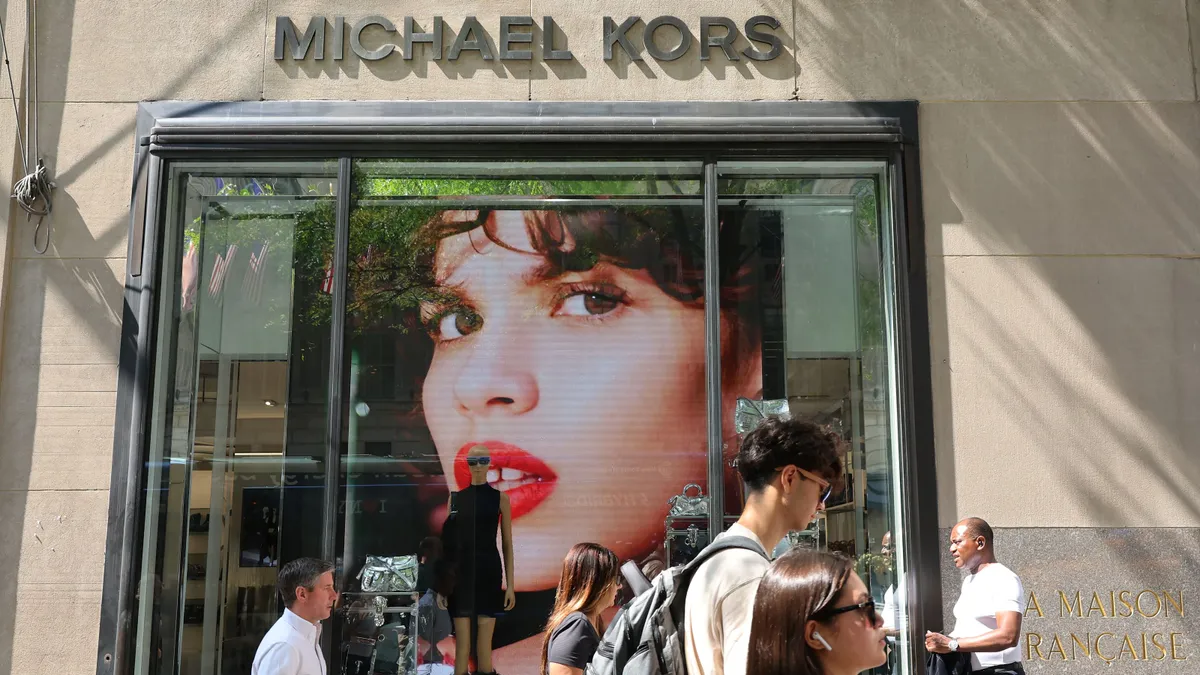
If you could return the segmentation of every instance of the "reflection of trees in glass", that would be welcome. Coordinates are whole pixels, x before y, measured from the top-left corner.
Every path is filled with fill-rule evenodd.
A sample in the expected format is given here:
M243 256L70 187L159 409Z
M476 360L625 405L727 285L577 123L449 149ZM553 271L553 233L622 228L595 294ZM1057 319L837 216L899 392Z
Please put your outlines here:
M298 334L327 334L332 300L330 294L320 292L332 259L336 204L330 179L315 177L311 179L238 176L189 180L189 188L202 194L203 215L192 220L184 229L183 254L187 256L190 246L209 261L228 252L230 245L237 245L238 253L234 262L237 273L227 280L222 295L226 298L242 293L240 285L256 247L266 245L264 277L291 281L292 293L279 296L263 294L260 305L253 307L254 318L265 331L289 329ZM300 360L319 357L323 341L293 337L294 357ZM209 278L200 275L196 294L207 295ZM293 227L278 227L279 221L292 221ZM282 252L291 249L292 257L270 251ZM206 272L211 275L211 261Z
M419 175L420 165L413 165L414 176L395 176L406 168L400 163L388 166L388 177L373 176L356 167L350 215L347 310L351 330L391 329L406 333L415 329L415 320L422 303L439 303L450 299L441 296L432 279L433 258L438 241L447 235L471 230L481 224L482 218L442 219L449 209L501 208L503 200L472 199L482 197L574 198L595 200L596 207L605 207L606 198L696 194L699 188L698 180L677 180L657 175L634 175L615 178L552 178L427 177ZM668 218L649 218L650 213L671 210L651 207L621 206L622 212L632 220L652 225L647 230L678 226ZM559 206L548 200L546 209L584 209L586 205ZM588 258L588 249L572 253L576 258ZM530 208L527 202L514 208Z
M421 302L439 302L430 273L437 239L447 232L426 226L458 200L482 197L572 198L593 199L601 206L605 199L662 196L700 196L700 180L652 173L611 177L499 178L479 175L429 176L421 163L386 163L388 175L379 177L356 166L350 214L347 310L353 329L385 328L409 332ZM262 240L274 246L288 231L261 227L262 219L294 218L293 270L284 270L282 258L268 259L271 274L293 274L296 291L324 289L331 269L335 200L294 178L256 178L240 176L220 179L214 199L253 200L253 208L229 209L218 200L211 208L207 225L208 242L237 243L245 252ZM864 349L884 345L884 333L877 183L876 178L723 177L718 188L723 195L820 195L849 194L855 197L855 222L861 251L858 279L860 340ZM306 299L295 319L309 325L327 325L331 304L329 292L305 292ZM636 220L651 224L671 209L623 206L623 210ZM199 245L200 219L184 232L188 242ZM675 223L662 225L673 230L657 234L679 237L681 228ZM722 260L723 269L737 269L743 261ZM290 309L279 306L280 319ZM447 201L446 205L429 203L433 200ZM248 252L238 254L244 263Z

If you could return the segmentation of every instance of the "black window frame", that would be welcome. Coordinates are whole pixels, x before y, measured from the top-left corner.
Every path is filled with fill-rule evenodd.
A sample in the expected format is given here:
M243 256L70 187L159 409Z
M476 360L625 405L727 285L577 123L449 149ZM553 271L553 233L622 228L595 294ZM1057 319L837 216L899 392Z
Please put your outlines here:
M100 675L124 675L132 670L136 646L136 593L141 568L151 390L165 217L168 170L171 160L257 160L310 159L338 160L339 174L332 348L340 354L342 335L346 248L352 159L375 157L474 158L492 157L622 159L635 147L639 157L698 159L705 163L706 179L715 182L717 159L795 159L884 160L890 165L889 198L893 211L892 257L895 267L899 432L904 450L898 462L908 564L906 581L909 640L913 643L911 672L919 672L924 630L942 625L942 610L925 241L919 170L918 105L916 101L856 102L351 102L346 101L190 102L142 102L137 110L136 149L120 346L114 446L96 672ZM336 472L327 471L326 547L333 552L338 492ZM327 454L338 455L341 399L337 388L330 392ZM331 359L331 382L341 382L341 359Z

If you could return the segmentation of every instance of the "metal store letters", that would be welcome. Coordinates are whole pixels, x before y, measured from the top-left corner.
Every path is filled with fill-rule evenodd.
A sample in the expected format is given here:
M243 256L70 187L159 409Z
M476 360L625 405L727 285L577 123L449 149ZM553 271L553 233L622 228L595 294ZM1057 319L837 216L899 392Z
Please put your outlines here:
M313 16L303 32L289 16L276 17L274 59L283 61L288 53L296 61L310 58L319 62L327 57L335 61L344 59L347 37L352 51L362 61L379 61L398 52L404 60L412 60L422 44L432 61L457 61L464 52L476 52L484 60L532 60L535 46L535 19L530 16L501 16L495 41L475 16L466 16L461 25L447 36L444 18L436 15L428 25L422 26L408 15L399 26L383 16L370 15L348 24L344 16ZM728 17L700 17L696 25L699 34L693 34L693 27L677 17L661 16L645 21L641 34L631 33L642 17L631 16L619 21L609 16L603 17L601 36L604 61L611 61L616 51L623 51L631 61L643 61L642 51L658 61L674 61L684 56L695 43L699 43L699 60L707 62L713 49L719 49L729 61L772 61L783 52L783 44L776 32L782 25L776 17L760 15L749 18L741 27ZM574 60L574 56L561 36L553 17L543 16L540 23L540 54L544 61ZM372 27L389 35L369 48L364 44L363 33ZM674 47L665 48L654 37Z

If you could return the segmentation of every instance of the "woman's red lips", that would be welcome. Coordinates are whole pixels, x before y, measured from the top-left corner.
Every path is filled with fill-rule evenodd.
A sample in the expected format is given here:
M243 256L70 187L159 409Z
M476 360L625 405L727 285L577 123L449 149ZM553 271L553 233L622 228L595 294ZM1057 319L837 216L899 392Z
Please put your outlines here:
M454 465L455 478L458 485L464 487L470 484L471 478L466 459L471 448L482 445L488 449L490 460L488 470L499 476L498 480L488 482L494 486L515 483L501 488L509 497L513 520L517 519L533 510L553 492L558 476L540 459L516 446L497 441L465 443L456 454ZM505 469L522 473L514 479L504 479L503 474Z

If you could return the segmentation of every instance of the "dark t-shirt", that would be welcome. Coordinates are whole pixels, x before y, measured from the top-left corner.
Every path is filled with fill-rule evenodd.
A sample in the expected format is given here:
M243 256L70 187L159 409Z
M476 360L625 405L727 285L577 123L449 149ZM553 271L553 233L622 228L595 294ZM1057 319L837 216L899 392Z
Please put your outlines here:
M584 669L590 662L599 644L600 639L595 629L582 612L576 612L567 616L550 636L547 654L548 663L555 663L575 668Z

